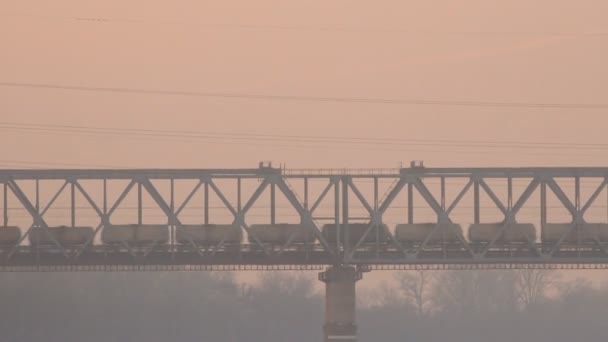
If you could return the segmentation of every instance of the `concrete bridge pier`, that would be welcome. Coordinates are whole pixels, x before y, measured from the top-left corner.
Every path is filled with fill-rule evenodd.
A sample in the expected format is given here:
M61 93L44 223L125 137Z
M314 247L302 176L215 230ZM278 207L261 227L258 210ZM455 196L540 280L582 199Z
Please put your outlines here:
M324 272L319 273L319 280L326 284L326 294L325 299L326 303L325 314L324 337L324 342L353 342L357 341L356 309L356 282L362 278L362 272L354 266L340 266L336 265L330 267Z

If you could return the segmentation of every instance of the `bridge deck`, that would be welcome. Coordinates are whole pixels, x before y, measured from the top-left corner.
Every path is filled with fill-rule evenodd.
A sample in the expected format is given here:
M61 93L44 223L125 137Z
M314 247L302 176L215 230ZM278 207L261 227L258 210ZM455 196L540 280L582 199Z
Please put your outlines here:
M305 269L309 266L322 266L345 262L344 254L337 258L318 245L298 249L282 250L276 248L264 251L253 245L244 245L230 250L196 250L186 247L172 249L167 246L160 246L128 250L111 246L95 246L83 252L79 249L36 248L20 247L10 259L0 264L0 271L10 271L44 269L99 269L117 267L127 267L145 269L180 269L201 267L211 269L247 269L247 266L256 266L252 269ZM354 258L347 261L352 264L380 269L395 269L399 267L408 269L451 268L459 269L498 268L605 268L608 263L608 252L589 246L559 251L549 258L542 257L529 250L521 250L521 246L504 246L500 249L491 250L482 258L473 257L466 249L455 249L443 250L439 245L435 248L423 251L416 255L405 255L395 250L380 251L371 249L358 252ZM538 245L539 250L544 246ZM6 255L6 251L0 255Z

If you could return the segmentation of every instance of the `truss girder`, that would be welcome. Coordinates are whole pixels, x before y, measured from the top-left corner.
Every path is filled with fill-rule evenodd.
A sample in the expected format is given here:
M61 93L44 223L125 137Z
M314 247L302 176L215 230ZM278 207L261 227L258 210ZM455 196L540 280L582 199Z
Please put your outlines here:
M248 235L251 244L243 243L236 252L227 252L224 239L211 246L201 246L191 240L189 245L203 264L226 263L227 253L236 253L230 264L264 263L275 264L306 264L307 260L324 263L393 265L458 264L554 263L594 263L608 263L608 240L589 243L566 241L578 228L587 223L585 215L603 193L608 193L608 168L457 168L435 169L416 168L377 172L338 170L285 170L263 167L256 169L156 170L0 170L0 182L5 190L4 207L8 209L6 192L12 193L17 202L31 218L31 224L13 245L0 247L0 252L6 266L36 253L36 262L44 262L45 253L54 253L53 260L77 264L91 258L91 253L127 253L135 263L146 263L164 252L170 260L177 260L182 249L174 243L175 227L183 224L180 216L200 189L205 189L205 223L208 221L208 188L216 195L232 217L232 224ZM121 251L102 246L95 242L101 230L112 224L112 216L136 185L140 195L143 188L162 213L164 223L171 227L171 243L167 245L154 244L143 248L128 245ZM556 242L548 244L538 240L530 240L526 244L510 245L498 241L512 225L518 223L517 216L537 191L541 191L540 219L547 211L546 191L548 187L571 217L568 228ZM292 234L278 245L273 246L259 238L248 223L248 214L265 191L270 188L272 201L269 221L274 223L275 207L274 192L276 187L317 243L307 244L308 252L299 251ZM479 222L479 189L489 197L491 205L501 212L504 220L488 242L479 247L468 241L460 231L454 230L459 242L456 248L430 241L442 224L454 229L451 223L459 223L451 216L474 187L474 221ZM395 233L384 224L386 212L405 189L418 193L434 214L437 222L426 238L414 246L407 247L398 240ZM44 217L68 186L71 185L72 207L72 226L79 217L74 208L76 193L80 194L99 220L94 227L94 234L81 246L64 246L49 231L49 225ZM33 181L43 184L51 180L64 180L62 185L41 209L37 190L35 198L24 191L21 182ZM349 207L355 202L348 198L349 191L362 206L368 221L364 230L351 242ZM52 240L53 248L29 248L25 241L35 227ZM124 179L129 182L108 210L105 182ZM193 180L197 183L189 189L184 200L175 206L173 183L182 180ZM238 205L229 201L226 191L218 186L217 180L238 180ZM588 178L602 179L588 199L581 203L580 182ZM450 203L446 203L446 179L466 179L466 185L452 190L456 195ZM104 181L103 197L84 188L82 181ZM559 179L575 179L575 198L569 197L558 183ZM336 239L325 236L319 220L328 220L337 225ZM507 179L507 189L500 188L509 195L506 202L500 199L496 187L488 180ZM259 183L249 198L241 198L241 181ZM170 200L158 190L154 181L171 180L171 195ZM311 179L328 181L319 187L319 197L310 196L308 183ZM378 197L378 179L389 179L392 183L382 198ZM519 197L513 198L513 179L528 182ZM362 178L374 183L374 193L363 192L356 184ZM434 195L428 184L429 179L441 180L441 197ZM334 217L319 217L316 213L319 208L335 211ZM304 179L304 189L294 188L289 180ZM368 235L377 230L375 242L370 244ZM4 225L8 226L9 216L4 212ZM143 207L139 199L139 213ZM409 218L405 214L402 223ZM379 239L381 228L383 240Z

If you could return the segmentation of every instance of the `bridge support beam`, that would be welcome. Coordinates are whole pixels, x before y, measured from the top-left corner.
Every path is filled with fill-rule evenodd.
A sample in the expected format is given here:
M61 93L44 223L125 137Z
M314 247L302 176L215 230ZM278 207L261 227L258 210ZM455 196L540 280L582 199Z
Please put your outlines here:
M332 266L325 271L319 274L319 280L323 281L326 285L326 305L325 314L324 337L324 342L357 342L356 309L356 282L362 278L362 272L355 267L351 266Z

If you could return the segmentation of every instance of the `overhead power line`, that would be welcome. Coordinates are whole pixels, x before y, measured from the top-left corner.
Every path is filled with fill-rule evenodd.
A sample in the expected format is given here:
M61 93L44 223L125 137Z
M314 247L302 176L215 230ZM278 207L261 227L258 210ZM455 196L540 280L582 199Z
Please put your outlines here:
M42 132L73 133L84 133L88 134L136 137L162 137L182 139L216 139L222 141L247 141L278 142L353 145L362 145L397 146L407 147L412 146L418 146L478 148L525 149L558 150L596 150L601 151L608 150L608 144L537 142L491 141L457 140L407 139L335 136L293 135L269 134L235 133L200 131L147 129L131 128L118 128L71 125L33 124L9 122L0 122L0 130L8 130Z
M1 165L12 165L43 166L50 166L73 167L85 167L108 168L120 168L116 166L101 165L99 164L93 164L71 163L44 162L21 161L13 160L0 160Z
M308 102L354 103L409 105L455 106L470 107L495 107L518 108L542 108L565 109L583 109L587 110L608 109L608 104L561 103L525 102L506 102L472 101L430 100L375 98L353 97L332 97L310 96L282 95L272 95L241 93L213 92L180 91L170 90L159 90L128 88L100 87L76 86L56 84L11 82L0 82L0 86L23 88L46 89L94 92L133 94L179 96L246 99L257 100L291 101Z
M15 17L37 19L51 19L55 20L100 23L139 24L183 26L196 28L215 29L259 30L278 31L313 31L347 33L396 33L402 35L414 35L437 36L441 35L458 36L487 36L491 37L502 36L540 36L563 37L581 37L600 38L608 36L608 33L599 31L593 32L538 31L473 31L405 29L397 27L374 27L352 26L316 26L273 24L245 23L211 23L199 21L198 22L179 20L166 20L155 18L134 18L106 17L86 15L75 16L26 13L4 12L0 16L7 17Z
M597 153L602 153L606 147L599 147L589 153L567 149L566 152L552 153L546 150L538 150L534 152L534 147L519 148L515 151L503 148L497 149L489 145L477 145L470 147L460 147L455 144L437 144L440 148L431 149L420 143L425 148L415 148L416 144L397 143L389 144L379 144L375 142L318 140L305 141L296 139L233 139L229 136L220 137L208 136L194 136L172 133L168 134L120 131L94 131L74 129L46 128L3 126L0 122L0 130L8 133L65 136L79 136L104 138L111 135L112 140L120 139L133 140L142 140L165 142L170 142L228 145L263 146L282 149L287 148L292 149L296 148L315 149L341 149L363 151L363 150L405 153L436 153L443 154L492 155L510 153L515 153L519 155L573 157L598 157ZM13 162L11 166L3 165L7 167L13 167ZM559 147L554 149L560 151Z

